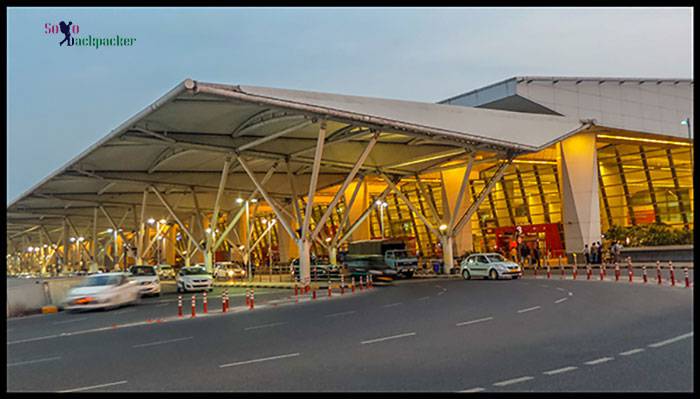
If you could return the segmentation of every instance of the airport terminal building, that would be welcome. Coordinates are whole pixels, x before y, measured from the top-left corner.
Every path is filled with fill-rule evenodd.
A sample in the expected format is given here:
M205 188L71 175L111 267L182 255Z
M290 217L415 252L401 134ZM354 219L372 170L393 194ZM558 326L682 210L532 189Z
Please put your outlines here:
M554 256L579 253L613 226L663 223L678 229L693 230L693 80L681 79L592 78L588 77L515 77L444 100L436 104L279 89L185 81L7 206L8 270L72 268L99 263L113 269L140 262L179 264L235 258L262 263L271 256L281 264L300 256L303 269L311 254L334 257L350 241L391 237L403 240L423 256L449 259L473 251L495 251L508 245L517 227L527 242Z

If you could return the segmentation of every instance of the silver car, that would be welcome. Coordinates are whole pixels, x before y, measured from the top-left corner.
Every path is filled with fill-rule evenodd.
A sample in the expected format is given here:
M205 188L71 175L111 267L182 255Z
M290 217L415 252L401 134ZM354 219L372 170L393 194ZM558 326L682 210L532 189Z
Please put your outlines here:
M469 279L473 277L482 277L494 280L507 276L516 279L522 276L522 270L519 265L506 259L501 255L497 253L480 253L478 254L472 254L461 262L460 271L464 279Z

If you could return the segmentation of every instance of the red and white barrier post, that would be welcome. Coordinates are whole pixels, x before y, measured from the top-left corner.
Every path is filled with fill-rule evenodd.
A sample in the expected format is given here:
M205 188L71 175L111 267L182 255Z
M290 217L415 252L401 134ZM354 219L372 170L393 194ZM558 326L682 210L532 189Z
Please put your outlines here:
M330 279L328 282L328 289L327 287L328 293L328 297L332 297L332 289Z
M648 281L647 273L645 264L644 266L643 264L642 268L643 276L643 282L646 284Z
M250 307L250 290L248 287L246 290L246 306L249 307Z
M194 295L192 295L191 302L191 317L195 317L196 315L196 296Z
M367 288L372 288L372 275L370 274L368 274L367 284Z
M619 264L617 263L615 263L615 281L618 282L620 277L620 271Z
M690 286L689 276L688 267L684 267L685 286L687 288L691 287Z
M178 317L183 317L183 309L182 296L180 295L178 295Z
M317 299L317 296L315 286L313 289L312 287L312 299L315 299L313 300Z
M658 261L656 262L657 280L657 284L660 285L662 284L662 275L661 270L660 261Z
M564 279L565 277L565 268L564 266L560 264L560 279ZM561 260L561 257L560 258Z
M670 276L671 284L671 285L675 287L675 278L674 271L672 263L672 261L669 261Z
M250 299L250 304L249 309L252 310L254 309L254 288L251 288Z
M551 277L551 269L549 265L547 265L547 279L550 279Z
M354 295L355 291L355 280L353 275L351 282L351 291Z
M577 266L578 265L574 264L573 269L573 280L576 280L577 278Z
M587 280L591 280L592 272L590 265L586 265Z
M359 287L361 291L364 289L363 282L363 276L360 276L359 279Z
M627 257L628 271L628 278L630 283L634 282L633 281L633 271L631 259L630 257Z
M341 273L341 280L340 289L341 295L344 295L344 277Z
M208 313L207 294L207 292L204 292L203 295L203 313L206 314Z

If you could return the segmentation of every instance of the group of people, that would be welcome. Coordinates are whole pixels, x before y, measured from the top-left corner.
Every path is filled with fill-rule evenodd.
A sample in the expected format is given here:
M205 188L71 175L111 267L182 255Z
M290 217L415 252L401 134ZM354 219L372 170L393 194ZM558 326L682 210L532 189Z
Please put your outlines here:
M603 244L599 241L597 242L593 242L590 247L586 244L583 251L584 256L586 264L601 264L604 259L603 250L604 252ZM620 262L621 258L621 251L623 246L620 241L615 241L610 248L610 260L614 263Z
M532 246L528 246L520 235L516 240L510 244L509 256L503 255L520 264L523 266L528 265L537 265L537 268L541 266L542 253L539 247L539 240L535 241Z

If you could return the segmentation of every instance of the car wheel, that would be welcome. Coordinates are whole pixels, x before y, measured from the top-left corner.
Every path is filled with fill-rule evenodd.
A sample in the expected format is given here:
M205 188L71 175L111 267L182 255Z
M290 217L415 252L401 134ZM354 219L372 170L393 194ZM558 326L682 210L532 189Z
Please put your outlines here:
M414 274L412 270L411 272L407 272L405 273L405 277L409 279L413 277L413 273Z
M519 278L519 276L514 276L516 275L512 276L512 280L513 278L514 280Z
M471 276L468 270L466 269L464 269L462 273L464 280L470 280L471 278Z
M492 280L497 280L498 278L498 274L496 270L492 269L489 273L489 278Z

